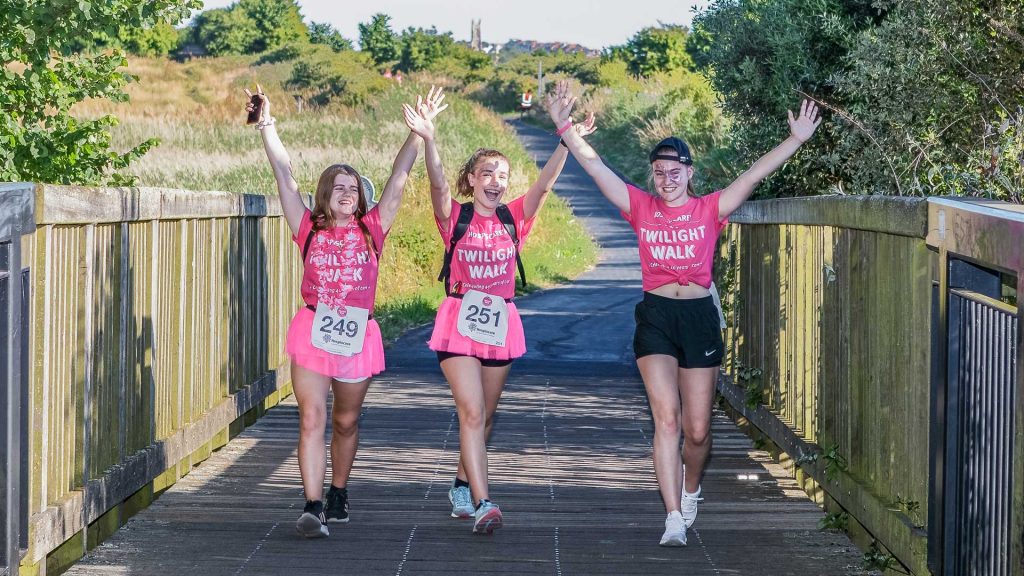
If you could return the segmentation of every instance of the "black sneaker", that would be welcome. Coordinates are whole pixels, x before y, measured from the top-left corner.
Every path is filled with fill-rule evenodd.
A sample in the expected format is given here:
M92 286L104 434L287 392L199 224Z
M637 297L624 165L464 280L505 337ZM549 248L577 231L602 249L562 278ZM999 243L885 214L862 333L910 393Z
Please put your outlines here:
M316 501L307 501L303 513L297 521L296 528L299 534L307 538L318 538L327 537L329 533L324 512L323 502L318 500Z
M347 488L338 489L332 485L329 489L326 496L326 522L331 523L347 523L349 520L349 508L347 494Z

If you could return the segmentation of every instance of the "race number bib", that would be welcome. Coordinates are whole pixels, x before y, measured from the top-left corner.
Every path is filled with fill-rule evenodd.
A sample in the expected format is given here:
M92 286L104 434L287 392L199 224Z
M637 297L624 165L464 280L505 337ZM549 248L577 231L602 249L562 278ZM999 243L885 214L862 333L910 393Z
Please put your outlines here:
M505 341L508 329L508 307L503 298L491 295L475 290L470 290L463 296L458 315L457 329L460 334L477 342L497 346L505 346Z
M311 342L313 346L328 352L345 356L352 356L362 351L369 315L369 310L352 306L345 307L345 312L339 313L323 303L318 303L312 329Z

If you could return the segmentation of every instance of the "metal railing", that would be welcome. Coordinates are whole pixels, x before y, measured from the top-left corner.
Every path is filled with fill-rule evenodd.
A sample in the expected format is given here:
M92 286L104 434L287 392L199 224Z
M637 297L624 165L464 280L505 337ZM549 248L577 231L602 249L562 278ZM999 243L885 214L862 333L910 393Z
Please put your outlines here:
M1024 374L1019 368L1022 361L1020 320L1023 308L1018 293L1024 278L1024 211L1021 207L992 202L937 199L930 201L928 244L939 252L936 298L937 328L933 333L933 373L929 548L929 567L934 573L949 576L973 575L1008 576L1024 572L1021 537L1024 512L1021 435L1024 431Z
M0 379L2 383L0 387L0 519L3 523L0 556L0 574L16 574L24 550L27 546L27 467L24 461L27 456L27 431L23 425L27 408L26 372L27 368L27 287L28 270L23 269L21 255L21 236L34 232L33 205L33 186L29 184L0 184Z

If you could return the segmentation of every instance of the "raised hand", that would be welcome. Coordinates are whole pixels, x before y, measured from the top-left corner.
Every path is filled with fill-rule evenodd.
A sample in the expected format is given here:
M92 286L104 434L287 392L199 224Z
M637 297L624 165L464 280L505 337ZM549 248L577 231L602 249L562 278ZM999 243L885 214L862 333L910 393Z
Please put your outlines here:
M802 143L810 139L821 122L821 118L817 105L812 101L805 99L801 105L799 115L795 117L792 111L787 111L789 124L791 135Z
M257 120L264 121L271 117L270 110L270 104L269 100L263 91L261 86L257 82L256 87L256 94L262 102L260 118ZM243 88L248 100L245 108L247 113L252 113L255 108L253 101L253 94L248 88Z
M435 135L435 128L433 120L438 114L447 108L448 104L442 104L445 97L442 88L432 87L425 100L421 96L417 96L417 102L415 107L403 103L403 113L405 121L410 130L425 140L432 140Z
M581 137L585 137L597 131L595 122L596 118L593 112L589 112L583 123L574 124L573 128Z
M557 127L562 127L566 122L571 121L571 115L572 109L576 102L577 98L572 95L568 82L564 80L561 80L556 83L555 90L547 95L547 107L549 115Z

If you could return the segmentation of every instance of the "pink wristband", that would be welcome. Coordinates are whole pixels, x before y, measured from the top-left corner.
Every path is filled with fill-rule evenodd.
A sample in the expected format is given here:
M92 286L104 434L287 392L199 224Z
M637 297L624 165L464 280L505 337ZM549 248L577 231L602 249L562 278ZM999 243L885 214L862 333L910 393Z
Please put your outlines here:
M573 121L569 120L567 122L556 131L556 135L561 136L568 130L572 127L572 122Z

